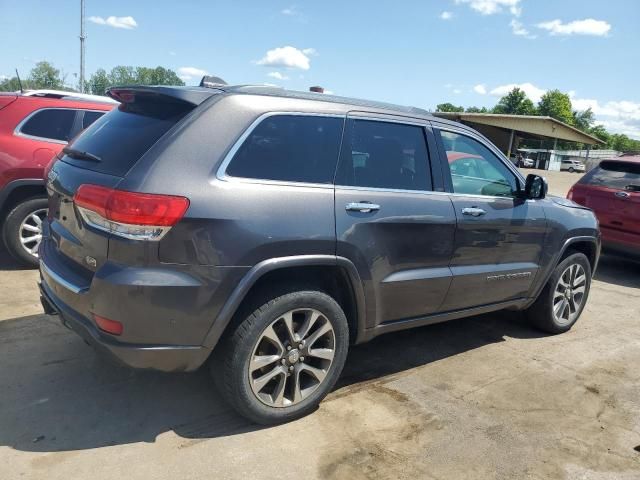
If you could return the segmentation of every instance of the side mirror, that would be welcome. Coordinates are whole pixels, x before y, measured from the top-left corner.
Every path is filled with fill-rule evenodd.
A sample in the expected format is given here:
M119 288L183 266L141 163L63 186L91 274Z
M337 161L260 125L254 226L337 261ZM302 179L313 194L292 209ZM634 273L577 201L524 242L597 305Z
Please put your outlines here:
M546 196L548 189L548 185L546 180L542 177L538 175L534 174L529 174L526 179L525 188L525 197L528 199L542 199Z

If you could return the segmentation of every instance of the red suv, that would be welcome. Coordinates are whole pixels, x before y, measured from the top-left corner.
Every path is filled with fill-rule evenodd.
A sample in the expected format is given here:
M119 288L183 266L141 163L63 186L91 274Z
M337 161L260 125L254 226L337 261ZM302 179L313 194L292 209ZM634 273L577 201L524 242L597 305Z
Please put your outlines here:
M594 211L600 223L603 248L615 252L640 258L640 156L630 156L614 159L604 160L595 168L583 176L570 190L567 197L575 202L590 208Z
M41 238L41 220L46 216L47 202L43 176L45 167L55 155L59 153L70 139L116 105L110 98L64 92L48 91L32 91L24 94L12 93L0 93L0 220L2 224L2 236L8 252L23 264L36 266L38 261L38 248Z

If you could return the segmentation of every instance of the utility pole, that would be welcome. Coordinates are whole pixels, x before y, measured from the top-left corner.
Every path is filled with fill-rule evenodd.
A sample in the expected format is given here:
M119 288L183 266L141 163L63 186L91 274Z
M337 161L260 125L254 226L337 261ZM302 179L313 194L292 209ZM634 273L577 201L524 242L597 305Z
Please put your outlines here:
M85 26L85 0L80 0L81 9L80 24L80 64L79 85L81 93L85 93L85 47L84 43L86 38L84 30Z

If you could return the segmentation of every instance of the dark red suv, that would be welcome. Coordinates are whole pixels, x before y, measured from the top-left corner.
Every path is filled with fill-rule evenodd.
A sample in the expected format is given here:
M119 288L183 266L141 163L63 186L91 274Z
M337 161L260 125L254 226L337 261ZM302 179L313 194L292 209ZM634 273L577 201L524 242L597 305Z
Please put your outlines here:
M46 166L54 156L60 152L70 139L116 105L109 98L65 92L47 91L32 91L24 94L12 93L0 93L0 217L3 241L10 254L23 264L36 266L38 261L38 248L41 238L41 221L46 216L47 203L43 175Z
M583 176L570 190L567 197L575 202L593 209L600 223L603 248L611 252L640 257L640 156L628 156L603 161L595 168Z

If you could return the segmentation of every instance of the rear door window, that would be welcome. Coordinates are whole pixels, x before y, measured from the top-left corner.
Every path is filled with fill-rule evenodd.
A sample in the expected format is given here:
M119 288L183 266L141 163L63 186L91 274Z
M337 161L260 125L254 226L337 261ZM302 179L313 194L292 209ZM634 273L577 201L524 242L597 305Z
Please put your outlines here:
M432 185L425 133L422 126L390 122L352 119L347 127L336 184L344 186L353 186L402 190L413 190L426 191L432 189Z
M72 129L76 114L76 110L49 108L37 111L21 126L20 131L21 134L48 140L52 140L60 142L68 142L70 138Z
M291 115L282 114L267 117L253 129L236 153L226 169L226 174L233 177L293 182L316 183L332 183L337 161L344 119L339 117L312 115Z
M96 120L73 141L70 147L74 149L92 154L100 158L100 162L89 161L66 156L62 157L65 162L86 169L117 176L124 176L145 153L172 127L186 115L193 107L183 103L149 102L123 104Z
M617 189L631 191L640 192L640 163L620 161L605 161L601 162L598 166L583 176L579 183L584 184L595 185Z

